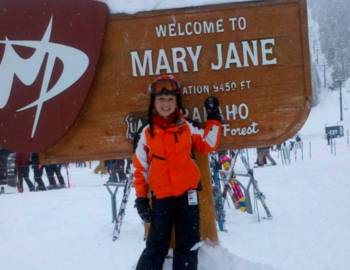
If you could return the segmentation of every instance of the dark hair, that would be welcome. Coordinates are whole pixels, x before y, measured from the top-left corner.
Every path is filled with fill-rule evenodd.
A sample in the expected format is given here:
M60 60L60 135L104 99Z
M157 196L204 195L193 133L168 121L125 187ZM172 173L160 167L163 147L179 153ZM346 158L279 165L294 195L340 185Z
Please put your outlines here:
M157 95L153 94L151 94L150 97L150 101L148 109L148 122L150 127L150 131L151 137L154 137L154 132L153 119L152 117L154 113L154 107L155 99ZM183 113L184 111L184 109L182 103L182 99L180 94L176 94L176 104L179 111ZM177 118L175 121L176 121L179 119Z

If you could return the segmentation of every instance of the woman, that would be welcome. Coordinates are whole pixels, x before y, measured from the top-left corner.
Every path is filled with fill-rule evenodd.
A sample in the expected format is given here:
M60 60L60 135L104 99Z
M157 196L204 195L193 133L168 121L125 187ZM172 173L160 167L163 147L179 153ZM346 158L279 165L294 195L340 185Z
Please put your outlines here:
M208 121L204 130L198 129L185 119L182 114L181 93L181 86L173 75L164 75L157 78L149 87L150 95L150 101L148 114L149 122L140 132L133 157L134 175L134 183L137 197L135 204L139 214L145 223L150 223L150 229L144 250L138 262L136 270L161 270L168 251L171 235L172 227L175 227L176 246L174 250L173 265L173 270L197 270L197 259L198 249L195 244L200 241L199 224L199 211L197 190L200 182L200 172L193 158L193 151L207 153L215 150L218 146L221 133L221 118L218 100L210 96L205 103ZM152 202L152 210L147 196L150 191Z

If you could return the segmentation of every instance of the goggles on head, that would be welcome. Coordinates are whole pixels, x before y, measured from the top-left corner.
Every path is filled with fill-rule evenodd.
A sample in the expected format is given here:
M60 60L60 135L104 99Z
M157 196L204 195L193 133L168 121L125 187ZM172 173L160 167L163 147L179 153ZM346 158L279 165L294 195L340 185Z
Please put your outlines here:
M152 94L172 94L177 95L175 94L180 94L181 86L178 80L172 75L164 75L159 77L153 82L149 85L149 92Z

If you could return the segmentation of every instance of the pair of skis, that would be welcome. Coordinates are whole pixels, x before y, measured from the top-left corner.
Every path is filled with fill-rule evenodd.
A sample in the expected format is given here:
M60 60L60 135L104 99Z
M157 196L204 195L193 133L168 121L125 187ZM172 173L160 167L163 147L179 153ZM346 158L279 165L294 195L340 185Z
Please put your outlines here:
M239 149L234 157L231 162L230 172L228 176L226 185L230 185L229 188L232 192L236 191L237 201L241 196L242 202L244 197L244 208L242 207L248 214L253 214L252 200L250 194L250 189L252 189L253 196L255 209L256 209L258 217L258 221L260 221L260 215L258 205L258 200L263 207L266 213L266 219L272 219L271 213L265 201L266 199L264 194L259 190L258 183L254 176L253 169L250 168L249 162L249 158L245 156L242 149ZM239 156L242 163L245 168L246 172L241 173L233 171L236 164L238 156ZM249 181L246 187L242 184L235 177L237 176L248 177ZM229 183L232 179L236 179L234 183L237 190L234 189ZM248 155L248 152L245 153Z
M240 175L243 176L248 176L249 178L249 182L247 186L247 188L243 188L246 194L247 202L249 202L251 209L251 203L250 194L249 189L250 191L250 187L252 187L254 196L254 204L257 211L258 219L259 223L260 221L260 215L258 205L258 201L260 202L264 209L266 213L266 219L271 219L273 218L271 213L265 201L266 199L265 195L261 192L258 186L258 183L254 176L253 169L250 168L248 159L240 152L241 158L241 160L247 171L247 174ZM236 174L237 176L241 174Z

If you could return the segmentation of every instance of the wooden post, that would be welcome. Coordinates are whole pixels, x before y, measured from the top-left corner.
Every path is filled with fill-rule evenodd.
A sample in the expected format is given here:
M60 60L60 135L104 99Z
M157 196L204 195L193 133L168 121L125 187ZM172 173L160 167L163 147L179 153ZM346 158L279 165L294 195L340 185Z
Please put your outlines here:
M196 162L201 172L201 178L203 189L199 194L200 214L200 234L201 240L210 240L213 245L218 245L218 238L216 226L214 202L212 190L209 164L208 155L204 154L195 153ZM175 233L173 228L170 246L171 248L175 248ZM145 237L147 236L149 228L145 229Z
M98 165L97 166L94 170L94 173L97 174L104 174L106 173L106 169L104 164L104 160L100 160Z
M201 240L210 240L214 245L218 245L218 238L216 226L215 215L214 201L213 197L209 164L208 155L199 154L195 153L196 160L201 172L201 178L203 189L200 193L199 199L200 207L200 226Z

